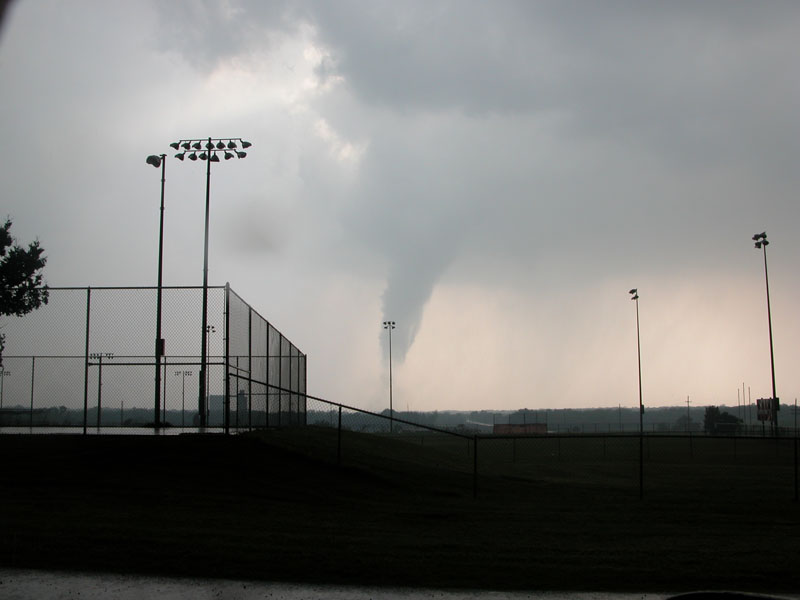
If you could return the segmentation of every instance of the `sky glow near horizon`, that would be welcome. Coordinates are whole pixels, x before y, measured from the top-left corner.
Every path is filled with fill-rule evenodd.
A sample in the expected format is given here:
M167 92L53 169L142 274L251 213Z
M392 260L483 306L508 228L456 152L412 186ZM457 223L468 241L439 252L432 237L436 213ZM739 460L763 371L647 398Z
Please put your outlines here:
M388 338L381 321L393 319L393 407L405 410L556 408L638 405L636 313L627 290L639 288L644 405L735 404L743 382L754 399L771 395L763 254L753 248L752 234L767 231L777 393L789 405L800 393L798 283L800 107L800 5L775 2L312 2L136 2L18 0L8 8L0 37L0 107L2 212L14 220L13 232L22 243L38 237L49 256L45 277L50 286L156 285L160 173L144 163L147 155L167 152L164 285L201 285L205 164L175 161L168 143L185 138L239 136L254 143L245 160L224 162L212 170L209 282L230 285L308 355L308 392L319 397L376 411L388 406Z

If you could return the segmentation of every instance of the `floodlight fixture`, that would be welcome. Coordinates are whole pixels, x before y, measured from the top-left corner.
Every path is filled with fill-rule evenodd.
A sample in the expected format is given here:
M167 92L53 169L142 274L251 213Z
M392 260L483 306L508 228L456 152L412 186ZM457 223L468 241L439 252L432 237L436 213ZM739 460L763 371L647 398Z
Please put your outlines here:
M218 149L224 149L225 147L225 143L221 140L217 142L216 147Z
M235 156L231 153L226 151L224 154L224 156L225 160L229 160L233 158Z
M200 141L195 141L192 145L191 147L196 150L198 150L202 149L202 146Z
M190 160L195 161L198 159L198 155L194 152L189 155Z
M231 140L228 141L227 148L230 149L235 149L237 146L235 141Z
M250 148L252 144L250 142L246 141L241 141L242 147L245 149Z
M174 150L178 150L180 147L180 146L179 142L174 142L170 144L170 147L174 149Z
M179 159L179 160L183 161L185 157L185 152L181 152L183 153L179 153L175 154L175 158Z
M146 163L151 165L156 168L161 167L162 161L162 156L158 155L151 155L146 158Z

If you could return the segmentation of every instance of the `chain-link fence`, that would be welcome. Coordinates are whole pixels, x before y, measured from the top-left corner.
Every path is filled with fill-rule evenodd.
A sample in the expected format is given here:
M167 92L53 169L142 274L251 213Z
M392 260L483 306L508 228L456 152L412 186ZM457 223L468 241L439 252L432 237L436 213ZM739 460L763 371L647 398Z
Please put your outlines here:
M0 432L40 432L67 431L131 433L182 431L189 429L241 429L273 424L305 422L306 358L289 340L227 286L207 288L207 325L204 337L201 326L203 287L165 287L162 291L161 343L156 342L157 288L50 288L49 304L21 318L11 317L5 324L6 346L0 371Z
M460 482L461 493L489 493L511 485L525 486L570 484L578 489L599 490L624 496L668 496L690 494L702 495L706 491L770 498L798 498L798 437L718 436L699 434L585 434L544 432L536 434L510 435L480 433L461 427L452 429L432 427L398 418L386 412L379 414L307 396L307 427L303 433L293 433L290 442L303 452L319 452L322 458L346 465L357 465L393 474L396 464L405 464L404 476L411 472L421 476L436 470Z

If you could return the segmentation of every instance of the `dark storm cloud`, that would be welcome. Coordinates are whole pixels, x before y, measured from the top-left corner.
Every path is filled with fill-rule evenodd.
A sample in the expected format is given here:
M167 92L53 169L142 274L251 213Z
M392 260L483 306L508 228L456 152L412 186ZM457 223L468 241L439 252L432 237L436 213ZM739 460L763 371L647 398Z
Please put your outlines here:
M461 115L464 121L442 129L437 140L398 129L378 132L383 139L372 143L371 153L390 146L389 160L366 161L362 172L367 184L355 223L367 231L396 232L374 240L372 247L383 248L392 265L383 304L389 319L402 303L397 293L423 303L455 255L493 253L513 261L535 261L549 247L566 246L576 272L596 272L601 263L621 269L632 260L620 247L648 245L653 265L668 254L690 260L691 245L675 241L693 240L694 248L724 253L715 232L731 212L752 212L730 190L743 169L768 180L781 175L762 201L777 205L787 201L786 171L800 148L800 126L794 114L800 95L797 79L789 76L800 55L792 36L800 24L800 15L792 4L707 3L543 3L511 2L395 3L311 3L305 16L317 26L319 37L332 52L332 65L360 103L410 119L422 115ZM503 117L517 118L553 115L558 127L548 132L560 140L553 154L577 167L563 172L558 165L538 162L535 142L516 142L518 153L505 149L515 132L501 131ZM437 256L428 262L394 239ZM459 135L458 128L475 124L473 139ZM521 126L516 135L535 135L537 129ZM410 176L400 182L386 165ZM728 184L710 182L728 172ZM419 321L412 317L410 342ZM415 306L408 316L421 314L421 306ZM464 181L463 190L447 183ZM517 164L506 172L504 160ZM732 235L726 226L718 234Z
M691 322L695 294L738 298L726 275L759 265L748 236L767 228L779 273L795 261L798 177L800 80L793 75L800 58L800 10L795 3L716 2L308 1L147 2L126 4L82 0L72 3L22 0L10 12L0 45L2 132L7 145L0 177L21 237L40 235L51 256L51 285L152 283L155 263L158 176L142 159L179 136L212 134L254 135L250 157L213 173L211 275L238 278L297 317L285 330L306 329L309 339L320 340L309 313L361 341L358 353L339 352L330 372L362 373L377 382L380 320L396 320L394 358L403 359L418 339L421 354L443 356L423 319L441 319L430 330L444 332L443 312L467 321L502 289L516 313L491 310L480 316L513 338L523 321L536 333L542 377L557 380L579 340L582 347L617 347L616 302L602 296L618 286L626 309L628 288L639 286L649 312L657 283L666 308L679 288L685 313L668 313L669 323ZM174 283L198 283L202 181L197 168L171 161L168 171L167 268ZM602 341L591 339L593 324L604 320ZM659 346L672 351L665 326ZM463 289L477 291L460 305ZM306 304L299 310L293 288ZM720 322L738 322L727 312Z
M643 138L678 157L690 150L690 161L713 160L721 153L740 153L744 142L768 142L786 148L787 141L797 139L797 125L786 131L787 112L800 92L791 71L799 52L791 40L800 20L797 9L789 3L767 4L724 2L685 3L484 2L380 3L320 3L311 14L322 40L333 48L337 67L361 100L402 112L458 109L470 114L558 110L574 120L572 135L597 135L633 141Z

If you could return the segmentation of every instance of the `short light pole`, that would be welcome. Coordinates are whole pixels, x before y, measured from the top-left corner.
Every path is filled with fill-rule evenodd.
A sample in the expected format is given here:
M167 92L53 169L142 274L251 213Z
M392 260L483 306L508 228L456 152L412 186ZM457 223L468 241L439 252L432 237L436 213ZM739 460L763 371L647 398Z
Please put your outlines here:
M393 433L393 409L392 386L392 330L396 327L396 323L393 321L384 321L383 324L384 329L387 329L389 333L389 389L390 411L390 433Z
M636 307L637 346L638 372L639 409L639 419L640 423L639 436L639 452L640 474L640 499L643 499L643 420L644 408L642 398L641 360L640 333L638 301L639 298L638 289L634 288L629 291L632 300L635 301Z
M769 244L766 233L764 232L753 235L752 239L755 243L754 248L763 250L767 305L768 319L770 354L772 393L772 422L775 436L778 436L778 421L779 401L776 391L773 343L770 302L768 273L766 248Z
M208 262L211 162L220 163L219 153L223 154L226 161L232 158L244 158L248 155L244 150L249 148L252 144L239 138L213 138L209 137L200 139L182 139L169 145L178 152L175 157L183 161L189 151L188 158L193 161L201 160L206 162L205 224L204 245L204 255L202 307L201 342L201 354L199 378L198 406L200 417L200 427L205 429L207 418L207 392L206 387L207 375L207 350L206 346L207 326L208 291Z
M97 402L97 428L101 428L101 410L102 388L102 367L104 358L113 359L115 354L111 353L93 353L89 355L89 358L98 360L98 379Z
M691 426L690 405L690 396L687 395L687 401L686 399L687 409L687 432L691 433Z
M4 369L0 368L0 409L4 408L3 407L3 393L4 381L5 377L11 376L11 372Z
M182 409L181 414L182 416L181 425L183 429L185 426L185 380L186 376L191 376L193 372L190 370L186 370L180 371L175 371L175 376L182 376Z
M163 255L164 209L165 176L166 154L148 156L145 162L156 168L161 168L160 222L159 231L159 239L157 285L156 322L155 357L155 387L154 410L154 428L158 429L160 425L161 385L161 358L164 354L164 341L161 334L162 316L162 279Z
M207 419L210 412L209 400L210 396L210 372L206 367L205 374L206 407L207 413ZM206 357L209 357L210 353L211 334L216 332L216 329L214 325L207 325L205 330L207 334L207 344Z

